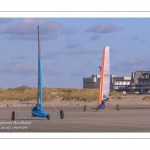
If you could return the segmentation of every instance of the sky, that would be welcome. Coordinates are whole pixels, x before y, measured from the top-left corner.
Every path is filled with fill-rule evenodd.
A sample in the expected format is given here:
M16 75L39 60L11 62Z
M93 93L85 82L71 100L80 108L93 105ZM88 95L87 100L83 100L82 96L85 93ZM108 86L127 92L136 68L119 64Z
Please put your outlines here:
M131 76L131 72L136 71L150 71L150 33L149 29L150 23L150 18L99 18L95 17L89 18L88 17L78 18L65 17L59 18L40 18L36 17L34 18L0 18L0 75L1 79L0 83L0 87L4 89L18 87L24 85L32 87L37 87L37 69L38 59L37 26L40 25L40 40L42 57L43 75L43 87L58 88L83 88L83 77L90 77L95 74L99 74L99 70L98 66L101 66L102 51L105 45L110 47L110 66L111 74L118 76Z

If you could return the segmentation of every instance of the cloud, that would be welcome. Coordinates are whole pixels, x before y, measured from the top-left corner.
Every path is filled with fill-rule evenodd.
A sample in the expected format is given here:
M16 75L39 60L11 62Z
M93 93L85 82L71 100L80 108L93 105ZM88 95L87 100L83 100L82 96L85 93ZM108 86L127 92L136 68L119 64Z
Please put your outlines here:
M141 42L146 42L146 40L141 40Z
M68 75L73 76L83 76L84 74L84 70L80 69L77 70L73 72L69 72L71 73Z
M25 59L29 56L21 55L20 56L14 57L12 58L15 59Z
M93 36L92 36L90 40L93 41L97 40L102 36L100 35L95 35Z
M0 33L4 33L6 29L4 26L0 26Z
M149 63L150 65L150 61L148 56L144 57L145 56L136 55L134 56L133 56L129 58L122 61L118 62L114 65L113 64L112 68L114 71L123 72L130 72L144 70L150 70Z
M46 74L50 76L59 76L63 73L59 70L55 70L55 71L51 69L46 68L48 67L43 67L43 74Z
M53 81L49 83L53 84L59 84L61 82L57 81Z
M12 40L37 40L37 35L30 34L26 35L28 34L20 34L22 35L18 34L14 34L10 36L9 39ZM58 37L56 33L52 33L48 34L40 35L40 39L44 40L51 39L56 39Z
M54 62L53 65L59 65L61 63L57 62Z
M111 33L119 30L122 28L117 27L117 26L112 24L104 25L104 26L99 23L100 24L96 24L90 27L85 31L88 32L101 33Z
M74 48L82 46L81 45L77 40L75 41L69 41L67 44L66 48Z
M86 54L89 55L87 54L94 55L100 54L101 51L93 50L87 50L86 48L80 47L78 48L77 48L68 52L66 55L81 55Z
M46 53L42 55L42 58L45 59L56 59L58 57L57 54L58 53Z
M61 32L61 34L66 35L73 34L77 32L78 31L74 28L71 28L70 27L63 29Z
M89 65L87 66L92 65L94 64L93 61L87 61L85 65Z
M89 51L87 49L83 48L78 48L76 49L75 49L67 53L67 55L76 55L85 54Z
M139 38L139 36L137 35L135 36L131 39L138 40Z
M58 56L64 54L64 52L63 51L59 51L59 52L50 53L50 52L43 54L42 57L44 59L56 59L60 57Z
M21 63L23 64L12 62L10 62L2 66L0 66L0 71L1 73L12 74L27 75L33 75L34 72L34 75L37 74L38 70L38 67L34 65L25 64ZM53 76L58 76L62 73L61 72L60 70L55 70L55 71L51 69L48 69L47 66L43 66L42 68L43 72L43 74L45 74Z
M122 40L127 40L129 38L125 37L122 37Z
M100 54L101 55L100 53L102 53L102 50L98 51L99 50L90 50L89 49L88 54L92 55L90 54L95 55L96 55Z
M10 18L0 18L0 23L7 23L12 21L12 19Z
M58 36L57 33L58 31L61 27L61 25L56 22L52 21L43 20L41 19L24 18L20 20L19 21L14 23L7 27L1 27L0 29L0 33L3 34L10 34L10 38L11 40L20 39L33 40L37 40L37 26L40 25L40 38L44 40L45 39L54 39Z
M11 74L9 73L15 74L26 75L33 74L33 73L36 68L36 66L27 64L13 63L10 62L10 63L5 64L0 70L1 72Z
M16 65L17 63L13 61L11 61L4 64L5 65Z
M124 60L122 63L124 65L130 66L131 65L140 65L144 60L145 62L145 57L139 56L140 55L135 55L129 58Z

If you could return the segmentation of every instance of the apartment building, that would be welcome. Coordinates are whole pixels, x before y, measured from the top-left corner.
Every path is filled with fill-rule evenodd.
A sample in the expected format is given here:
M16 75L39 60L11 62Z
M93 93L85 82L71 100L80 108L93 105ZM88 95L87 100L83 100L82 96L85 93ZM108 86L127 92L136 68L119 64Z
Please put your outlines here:
M131 73L131 76L119 77L114 76L116 75L110 75L110 91L119 92L123 92L123 91L127 93L135 93L146 94L150 93L150 71L136 71ZM83 78L83 88L99 88L100 82L100 75L92 75L91 77Z

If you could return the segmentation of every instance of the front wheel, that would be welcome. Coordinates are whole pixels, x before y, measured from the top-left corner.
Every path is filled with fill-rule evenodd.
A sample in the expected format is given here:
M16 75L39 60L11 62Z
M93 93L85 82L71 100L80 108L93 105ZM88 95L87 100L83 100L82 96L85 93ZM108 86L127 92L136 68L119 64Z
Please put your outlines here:
M50 120L50 115L48 113L47 118L47 120Z
M64 114L63 110L60 110L60 118L63 119L64 118Z
M15 112L13 110L11 117L12 120L15 120Z

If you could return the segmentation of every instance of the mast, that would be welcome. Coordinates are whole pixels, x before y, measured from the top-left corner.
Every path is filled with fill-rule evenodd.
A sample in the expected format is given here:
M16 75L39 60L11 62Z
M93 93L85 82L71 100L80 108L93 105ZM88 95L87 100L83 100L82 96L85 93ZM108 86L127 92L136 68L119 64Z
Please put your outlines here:
M40 43L40 37L39 24L37 28L38 28L38 91L37 104L41 105L40 106L40 109L42 109L42 65L41 58Z
M105 57L105 48L107 47L104 47L103 54L102 55L102 59L100 71L100 80L99 93L98 105L101 104L103 96L103 83L104 75L103 77L104 73L104 63L105 59L104 61Z

